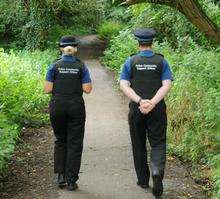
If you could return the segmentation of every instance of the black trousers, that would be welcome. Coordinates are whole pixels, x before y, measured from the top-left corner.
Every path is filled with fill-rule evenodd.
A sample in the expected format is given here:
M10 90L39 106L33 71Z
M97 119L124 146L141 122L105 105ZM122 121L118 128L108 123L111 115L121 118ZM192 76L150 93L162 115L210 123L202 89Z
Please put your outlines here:
M166 131L167 125L166 106L164 102L159 103L149 114L145 115L140 112L136 103L131 102L129 106L130 107L129 118L130 133L132 145L133 155L135 168L139 184L148 184L150 175L150 172L148 164L147 152L146 141L148 137L151 148L151 168L159 171L163 178L166 160Z
M50 103L50 118L56 140L55 142L54 155L54 173L60 173L65 174L68 182L73 182L73 183L77 181L79 177L78 175L80 170L82 153L83 147L84 131L85 125L85 109L84 102L82 98L78 98L74 99L52 99Z

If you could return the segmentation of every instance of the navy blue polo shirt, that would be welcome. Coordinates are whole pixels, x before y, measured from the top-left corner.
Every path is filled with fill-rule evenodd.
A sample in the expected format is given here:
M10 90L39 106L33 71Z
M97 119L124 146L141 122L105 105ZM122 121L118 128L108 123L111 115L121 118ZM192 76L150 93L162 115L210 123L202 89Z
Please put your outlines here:
M92 82L89 71L87 67L88 66L84 66L82 73L82 84L90 83ZM46 81L53 82L54 82L54 74L55 70L54 65L53 63L49 68L46 75ZM74 62L76 61L76 57L67 55L62 55L62 58L61 59L66 62Z
M131 79L131 72L132 74L131 67L131 57L127 59L122 69L122 71L120 76L120 80L125 80L130 81ZM163 65L163 69L161 77L162 82L164 80L172 80L173 82L173 75L171 71L170 67L167 61L164 58ZM150 50L146 50L144 51L140 51L138 54L138 55L146 57L150 57L154 55L154 52Z

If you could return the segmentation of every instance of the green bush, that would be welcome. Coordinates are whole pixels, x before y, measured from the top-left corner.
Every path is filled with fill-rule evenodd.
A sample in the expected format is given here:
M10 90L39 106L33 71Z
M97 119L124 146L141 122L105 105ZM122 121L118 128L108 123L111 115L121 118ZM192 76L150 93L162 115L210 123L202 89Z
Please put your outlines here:
M20 130L22 126L36 126L48 122L48 117L45 111L48 101L48 96L43 93L43 84L47 67L49 63L51 63L57 53L48 50L43 52L38 51L32 52L23 51L6 53L2 50L0 52L0 121L0 173L5 168L7 160L10 158L13 152L16 141L19 136Z
M212 168L212 175L214 182L214 189L216 193L220 191L220 176L218 171L220 167L220 161L219 157L220 147L219 108L220 90L219 83L220 69L219 71L220 55L218 50L207 51L203 49L199 49L192 50L185 54L180 55L181 59L176 63L178 68L175 73L175 79L173 88L168 100L169 110L169 134L170 150L177 155L188 161L195 163L199 163ZM174 53L172 56L179 56Z
M19 131L20 133L18 126L14 124L11 124L6 117L6 116L0 113L0 172L4 170L7 166L6 164L7 162L10 158L14 150L15 144L19 136Z
M209 51L196 46L195 43L193 48L187 49L183 52L178 50L174 51L167 43L156 43L154 47L156 52L159 52L165 55L171 66L174 73L174 80L172 90L167 101L169 121L168 129L169 151L194 164L202 164L212 168L212 176L208 176L213 179L216 193L219 193L220 189L220 175L219 171L220 163L219 159L220 145L220 125L219 115L220 93L220 84L219 80L220 72L219 66L220 60L220 56L219 49ZM126 58L137 51L137 42L134 40L130 30L124 30L117 36L112 39L110 43L110 47L105 51L103 61L106 66L119 73Z
M105 8L105 16L106 20L108 20L117 21L122 23L125 24L129 23L132 16L132 13L130 9L127 8L129 7L124 7L115 5L111 3L109 5L108 2Z
M61 26L66 30L69 26L73 31L73 27L78 27L80 23L80 25L91 30L95 30L99 24L102 19L104 14L103 9L104 4L101 3L101 0L85 0L81 1L75 0L65 0L61 1L51 0L40 0L42 1L34 0L26 1L16 0L12 2L9 2L5 0L0 1L0 9L5 11L0 13L0 39L5 46L11 43L11 47L17 47L29 49L45 49L48 43L47 39L51 32L53 28L57 26Z
M97 32L98 32L100 38L102 39L106 39L110 40L113 36L117 35L122 28L124 26L118 22L114 21L104 21L98 28Z
M0 78L0 101L1 109L7 116L10 120L18 124L25 125L30 125L39 124L46 119L44 114L42 114L42 111L45 107L47 100L47 98L43 91L42 87L46 69L48 64L53 58L55 53L51 51L46 51L42 52L38 51L32 53L24 52L15 53L12 51L8 54L1 52L0 55L1 75Z
M123 62L124 62L126 58L137 51L137 42L134 40L130 30L127 29L120 32L120 34L113 38L110 43L110 47L104 52L104 56L105 55L102 60L103 60L104 64L111 69L115 70L115 72L119 72Z

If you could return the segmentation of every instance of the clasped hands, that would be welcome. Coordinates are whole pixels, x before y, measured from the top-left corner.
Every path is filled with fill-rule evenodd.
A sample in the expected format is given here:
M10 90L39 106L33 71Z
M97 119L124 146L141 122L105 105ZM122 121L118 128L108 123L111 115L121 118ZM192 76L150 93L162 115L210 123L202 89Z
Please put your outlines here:
M151 100L146 99L142 99L139 104L140 104L139 109L141 112L141 113L146 115L154 109L155 105Z

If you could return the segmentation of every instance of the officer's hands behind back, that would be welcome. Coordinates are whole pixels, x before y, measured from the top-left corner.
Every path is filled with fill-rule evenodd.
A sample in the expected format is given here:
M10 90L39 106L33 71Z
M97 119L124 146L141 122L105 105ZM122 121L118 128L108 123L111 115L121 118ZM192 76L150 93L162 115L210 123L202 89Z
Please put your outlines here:
M142 114L147 114L154 109L155 105L156 104L153 104L150 100L146 99L142 100L141 100L140 104L139 109L140 110Z

